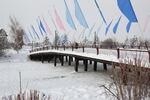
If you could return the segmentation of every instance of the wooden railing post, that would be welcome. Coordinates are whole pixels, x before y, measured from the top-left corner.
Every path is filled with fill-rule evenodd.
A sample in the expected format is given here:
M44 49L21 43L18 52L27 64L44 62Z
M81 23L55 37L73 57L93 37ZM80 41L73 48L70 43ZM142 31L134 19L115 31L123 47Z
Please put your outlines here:
M85 50L84 45L83 47L82 45L83 52L84 54Z
M150 50L148 50L149 60L149 64L150 62Z
M117 48L117 57L119 60L120 56L120 50L121 49Z
M74 46L72 44L72 51L74 51Z
M96 47L97 52L97 56L99 53L99 49L100 48Z
M64 46L64 52L66 48L64 44L63 48Z

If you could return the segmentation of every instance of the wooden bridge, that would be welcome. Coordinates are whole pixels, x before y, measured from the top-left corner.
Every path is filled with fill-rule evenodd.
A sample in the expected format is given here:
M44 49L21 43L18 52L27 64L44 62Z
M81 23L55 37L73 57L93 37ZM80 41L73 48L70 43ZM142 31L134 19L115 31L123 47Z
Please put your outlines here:
M104 70L107 70L107 65L112 65L112 64L117 66L118 65L120 64L119 57L120 59L120 50L122 49L116 49L117 54L117 58L116 56L105 55L103 54L99 54L99 49L96 48L96 52L95 54L93 53L85 53L84 47L83 49L82 47L83 52L77 52L73 51L73 49L69 51L70 50L64 50L66 49L59 50L51 49L51 50L47 47L43 47L45 48L38 48L31 51L30 52L29 56L31 60L35 60L40 61L43 63L45 62L43 61L47 61L49 62L53 60L54 62L54 66L57 66L57 63L60 62L62 66L64 66L64 62L67 62L69 66L70 64L71 66L72 62L76 62L75 63L74 67L76 72L78 72L79 62L79 61L83 61L84 69L86 71L88 71L88 66L89 64L93 64L93 70L96 71L97 71L97 63L102 63L103 65ZM142 67L145 69L150 69L147 67ZM147 52L145 51L138 51L141 52ZM128 65L127 63L123 63L123 64ZM131 49L130 51L132 51Z

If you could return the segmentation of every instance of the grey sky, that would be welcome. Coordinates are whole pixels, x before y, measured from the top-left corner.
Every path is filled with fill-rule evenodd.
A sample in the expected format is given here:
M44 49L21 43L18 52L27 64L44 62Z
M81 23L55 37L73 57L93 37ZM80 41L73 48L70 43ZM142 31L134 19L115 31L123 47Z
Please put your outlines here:
M73 0L66 0L70 11L72 15L78 30L76 32L71 29L67 23L65 17L65 11L64 0L0 0L0 28L5 28L9 33L9 27L8 29L9 21L9 16L15 16L19 21L25 29L27 32L30 27L31 23L32 25L37 26L36 19L40 16L44 16L44 17L51 28L51 31L54 33L55 28L51 21L50 17L50 13L52 15L53 19L55 19L53 5L56 8L64 24L67 31L66 32L74 36L82 32L84 28L81 26L75 17L74 10L74 4ZM150 13L150 0L131 0L134 9L137 16L139 22L138 24L134 24L132 25L130 33L126 33L126 24L128 23L127 18L123 17L119 26L118 31L115 35L113 34L112 29L119 17L119 16L123 14L121 13L117 6L117 0L97 0L103 13L106 18L106 19L109 23L113 18L113 22L109 32L107 36L103 35L105 34L105 26L103 25L100 31L99 36L101 40L110 37L116 38L118 40L123 40L127 37L132 37L135 35L140 36L146 38L150 38L150 24L149 24L147 29L145 33L142 33L143 28L145 23L145 21ZM94 24L96 24L94 30L98 30L96 29L101 25L102 21L102 19L96 7L95 8L94 0L78 0L79 3L86 19L89 25L90 28ZM58 30L62 33L64 31ZM86 30L87 35L88 34L88 30ZM150 19L149 22L150 23Z

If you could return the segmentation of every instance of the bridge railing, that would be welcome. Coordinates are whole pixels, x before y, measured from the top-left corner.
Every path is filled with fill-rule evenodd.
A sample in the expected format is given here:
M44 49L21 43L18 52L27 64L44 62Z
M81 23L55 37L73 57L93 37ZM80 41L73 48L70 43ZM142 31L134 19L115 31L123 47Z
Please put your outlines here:
M130 53L127 54L127 52L130 52L131 55L131 52L135 52L133 53L136 54L144 53L145 56L146 54L146 60L147 58L150 64L150 50L135 49L128 49L120 48L108 49L104 49L99 47L91 46L72 46L74 45L70 46L66 46L64 45L62 46L50 46L38 47L31 50L30 49L30 53L39 51L48 50L54 50L52 49L59 50L68 50L75 51L84 52L82 53L86 52L95 53L98 55L98 54L103 53L107 54L111 52L109 51L113 51L113 55L115 55L118 59L122 57L120 56L127 55ZM90 50L88 49L92 49L92 51L90 52ZM106 51L108 52L103 52Z

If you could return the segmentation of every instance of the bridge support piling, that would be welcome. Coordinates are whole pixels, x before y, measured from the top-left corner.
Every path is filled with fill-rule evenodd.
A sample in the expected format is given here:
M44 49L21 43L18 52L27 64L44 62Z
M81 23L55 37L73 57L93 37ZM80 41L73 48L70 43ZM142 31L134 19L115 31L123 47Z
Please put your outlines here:
M54 64L55 68L57 64L57 58L58 57L54 56Z
M75 60L75 71L78 72L79 61L76 57Z
M84 67L85 65L84 70L84 71L88 71L88 60L84 60Z
M64 66L64 56L61 56L61 66Z
M92 64L92 60L89 60L89 63Z
M71 62L73 62L73 57L71 57Z
M94 61L94 71L97 71L97 63L98 62Z
M44 63L44 57L42 55L41 58L42 63Z
M68 62L68 56L66 56L66 62Z
M48 57L48 63L50 63L50 61L51 57Z
M82 50L84 54L85 50L84 46L83 45Z
M69 55L69 60L68 65L71 65L71 57Z
M104 70L107 70L107 64L105 63L103 63Z

